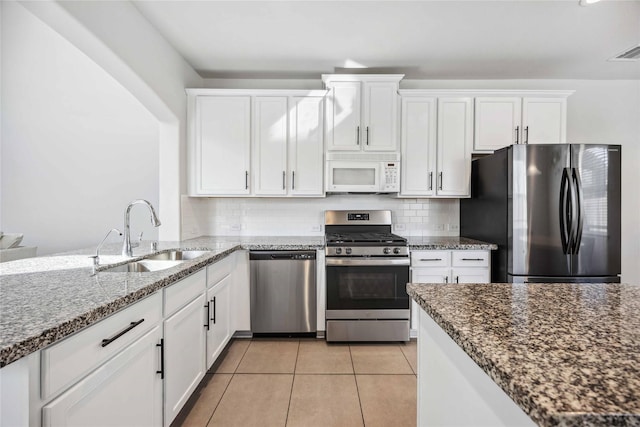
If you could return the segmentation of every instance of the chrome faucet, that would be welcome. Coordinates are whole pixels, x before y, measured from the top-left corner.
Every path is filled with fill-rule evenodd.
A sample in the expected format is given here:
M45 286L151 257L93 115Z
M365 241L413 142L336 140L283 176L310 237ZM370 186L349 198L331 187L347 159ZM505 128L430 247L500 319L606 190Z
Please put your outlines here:
M160 226L161 224L151 203L146 200L139 199L131 202L127 207L125 212L124 223L124 236L122 254L123 256L132 257L132 249L130 233L130 212L134 204L145 204L149 209L151 213L151 222L154 227Z
M119 230L115 228L111 228L113 229L109 230L103 239L99 244L96 249L96 251L95 255L89 257L93 260L92 268L93 267L92 275L96 275L96 270L99 265L100 260L99 253L100 250L102 246L112 232L116 232L118 235L122 236L123 233Z

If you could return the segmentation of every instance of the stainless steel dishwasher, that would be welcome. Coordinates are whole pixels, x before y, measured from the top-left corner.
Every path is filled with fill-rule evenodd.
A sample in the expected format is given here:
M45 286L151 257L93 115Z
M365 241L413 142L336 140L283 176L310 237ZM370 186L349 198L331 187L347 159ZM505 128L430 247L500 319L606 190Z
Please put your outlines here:
M250 260L251 330L254 336L265 335L316 335L316 251L250 251Z

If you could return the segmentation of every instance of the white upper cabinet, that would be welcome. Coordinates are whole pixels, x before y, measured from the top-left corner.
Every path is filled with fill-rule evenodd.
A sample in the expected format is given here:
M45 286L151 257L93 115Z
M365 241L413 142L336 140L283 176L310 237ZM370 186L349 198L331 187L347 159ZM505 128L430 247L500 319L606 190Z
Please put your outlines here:
M289 121L290 125L289 140L289 194L296 196L321 196L325 193L323 189L324 153L323 134L324 96L295 96L289 98Z
M251 123L251 101L249 96L192 96L189 103L190 129L189 160L190 166L189 195L249 195Z
M323 75L322 77L329 92L327 96L326 109L326 134L328 151L398 151L398 113L399 99L397 94L399 82L404 75Z
M567 108L566 103L566 98L531 98L523 98L523 119L523 143L566 143Z
M323 196L324 146L323 134L324 90L246 90L224 89L186 89L189 96L189 195L194 196L259 196L270 197L293 196Z
M473 105L471 97L441 97L429 96L427 91L402 91L402 174L400 195L417 197L468 197L470 193L471 154L473 137Z
M566 111L566 100L572 91L530 91L526 94L515 92L507 91L500 93L496 93L491 96L480 96L475 98L475 120L474 151L483 152L493 151L512 144L545 143L565 143L567 118Z
M286 195L287 147L287 97L282 96L264 97L258 96L254 98L253 111L253 158L255 186L255 195Z
M433 97L403 97L401 105L402 114L401 123L401 151L402 161L400 194L404 196L435 196L435 185L434 176L436 172L437 110L437 99Z
M438 142L436 192L440 196L447 196L466 197L470 196L471 153L473 140L473 101L468 97L438 98L438 123L437 138Z

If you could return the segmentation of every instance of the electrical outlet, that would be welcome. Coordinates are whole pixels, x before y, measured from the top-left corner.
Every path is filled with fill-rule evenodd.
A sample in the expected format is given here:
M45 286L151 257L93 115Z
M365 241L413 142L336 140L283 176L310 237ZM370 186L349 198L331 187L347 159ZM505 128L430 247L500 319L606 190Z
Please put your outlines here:
M405 231L406 229L406 225L404 224L395 224L394 226L394 230L398 232L401 231Z
M448 230L451 231L459 231L459 225L457 224L448 224L447 227Z
M443 224L437 224L435 227L436 230L439 231L444 231L445 225Z
M240 231L241 229L241 225L239 224L234 224L230 225L230 230L233 231Z
M321 232L322 230L322 229L321 225L312 225L311 230L313 232Z

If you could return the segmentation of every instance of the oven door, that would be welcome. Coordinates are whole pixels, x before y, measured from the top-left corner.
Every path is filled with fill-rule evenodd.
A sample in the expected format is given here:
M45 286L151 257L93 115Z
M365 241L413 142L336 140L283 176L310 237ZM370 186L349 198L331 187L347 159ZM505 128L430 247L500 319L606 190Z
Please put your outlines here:
M409 280L409 258L326 258L327 306L327 318L367 318L371 317L382 318L403 318L408 311L410 306L409 297L406 291L406 285ZM367 310L369 314L362 313Z

